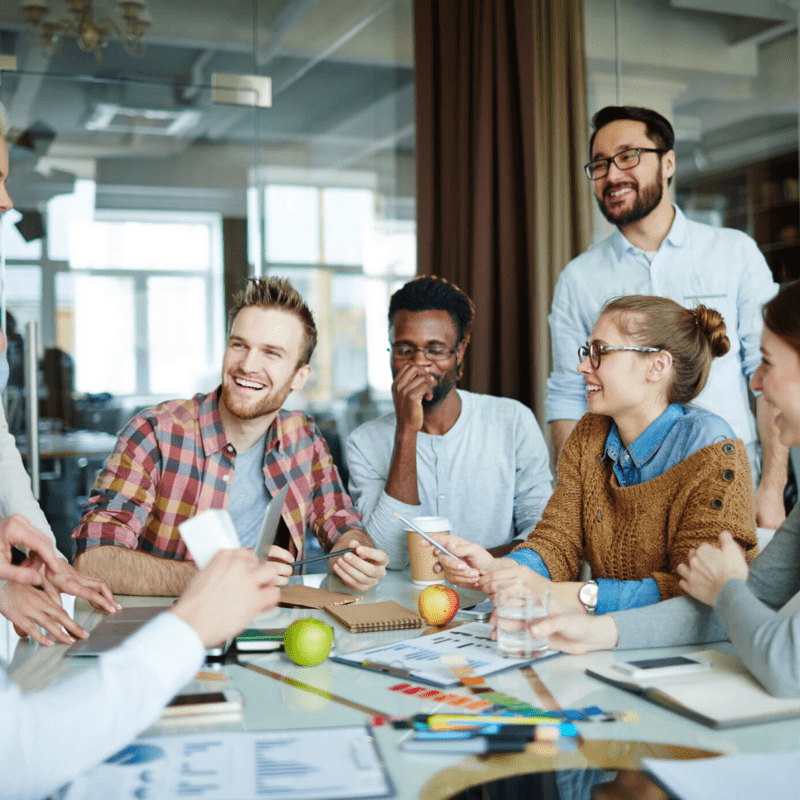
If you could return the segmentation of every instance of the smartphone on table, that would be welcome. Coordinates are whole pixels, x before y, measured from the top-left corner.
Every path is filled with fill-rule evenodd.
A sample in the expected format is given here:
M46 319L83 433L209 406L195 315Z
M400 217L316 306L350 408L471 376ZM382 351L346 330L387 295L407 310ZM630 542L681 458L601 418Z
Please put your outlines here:
M244 701L241 693L235 690L225 690L213 692L182 694L176 696L166 707L163 713L163 717L168 718L206 714L223 714L241 712L244 706Z
M251 628L245 630L236 637L236 647L238 652L266 652L280 649L283 645L283 637L287 628Z
M640 679L650 677L664 677L677 676L710 669L710 662L686 655L682 655L615 663L613 667L635 679Z

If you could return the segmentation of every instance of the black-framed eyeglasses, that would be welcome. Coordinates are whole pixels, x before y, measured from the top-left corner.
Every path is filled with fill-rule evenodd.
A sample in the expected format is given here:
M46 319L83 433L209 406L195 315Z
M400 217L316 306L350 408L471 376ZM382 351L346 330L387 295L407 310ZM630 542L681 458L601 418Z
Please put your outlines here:
M662 148L632 148L621 152L611 157L595 159L584 165L584 169L590 180L598 180L606 176L612 162L620 170L624 171L636 167L640 162L641 153L648 152L663 154L669 151Z
M602 354L617 351L631 351L645 353L656 353L661 351L661 348L637 346L624 346L602 345L595 342L592 342L587 345L582 346L578 349L579 361L581 362L588 356L591 364L594 369L599 368Z
M443 361L449 359L457 352L460 342L454 348L450 348L443 345L436 344L425 347L415 347L409 344L405 343L392 344L388 350L394 359L401 360L409 360L413 358L417 352L422 352L426 358L432 361Z

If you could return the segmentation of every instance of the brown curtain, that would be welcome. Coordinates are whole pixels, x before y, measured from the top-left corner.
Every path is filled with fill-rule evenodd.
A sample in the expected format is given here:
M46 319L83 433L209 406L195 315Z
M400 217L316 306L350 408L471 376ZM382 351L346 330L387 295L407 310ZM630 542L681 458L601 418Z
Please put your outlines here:
M415 0L415 23L417 117L418 273L439 275L459 285L476 303L476 321L461 386L476 391L515 398L532 407L542 421L550 354L547 316L557 275L569 259L588 246L591 226L590 188L581 168L588 147L583 30L583 0Z

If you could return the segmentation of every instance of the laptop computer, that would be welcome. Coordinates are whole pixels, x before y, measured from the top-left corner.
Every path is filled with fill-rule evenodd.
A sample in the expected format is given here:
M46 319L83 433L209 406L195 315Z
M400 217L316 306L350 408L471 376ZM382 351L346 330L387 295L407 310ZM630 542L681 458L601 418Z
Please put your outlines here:
M226 510L212 509L200 513L178 526L180 533L199 568L203 568L218 550L223 548L234 549L240 546L231 517ZM96 656L115 647L154 617L168 608L164 606L126 607L104 618L92 631L89 639L75 642L65 652L65 656ZM265 562L275 538L289 486L288 482L268 503L254 553ZM207 657L221 657L227 649L227 645L207 649Z

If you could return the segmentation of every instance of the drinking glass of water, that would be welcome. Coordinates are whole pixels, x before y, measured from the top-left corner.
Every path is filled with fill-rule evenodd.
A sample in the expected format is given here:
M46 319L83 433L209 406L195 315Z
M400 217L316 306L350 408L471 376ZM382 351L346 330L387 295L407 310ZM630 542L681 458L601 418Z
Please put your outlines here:
M534 639L529 628L534 621L549 616L551 596L550 591L542 592L531 589L516 581L499 586L496 599L497 613L496 629L498 648L505 657L514 658L531 658L536 652L545 648L547 643L546 638Z

